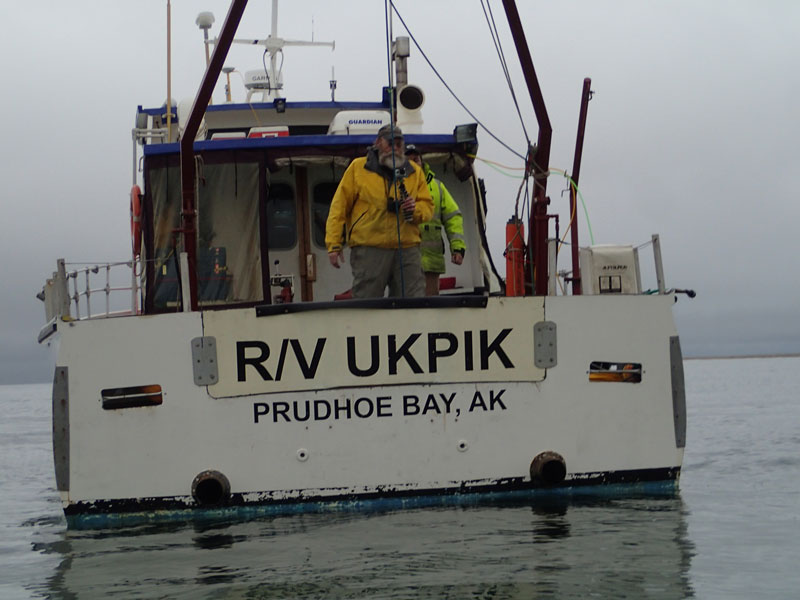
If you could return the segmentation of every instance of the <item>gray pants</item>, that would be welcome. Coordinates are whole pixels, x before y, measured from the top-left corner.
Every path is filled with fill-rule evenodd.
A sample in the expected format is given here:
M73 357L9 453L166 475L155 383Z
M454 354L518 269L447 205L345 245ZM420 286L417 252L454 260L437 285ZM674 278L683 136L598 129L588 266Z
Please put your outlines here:
M350 260L353 277L352 294L354 298L376 298L384 296L385 288L389 285L389 297L423 297L425 293L425 281L421 266L420 250L418 246L401 249L388 249L364 246L351 247Z

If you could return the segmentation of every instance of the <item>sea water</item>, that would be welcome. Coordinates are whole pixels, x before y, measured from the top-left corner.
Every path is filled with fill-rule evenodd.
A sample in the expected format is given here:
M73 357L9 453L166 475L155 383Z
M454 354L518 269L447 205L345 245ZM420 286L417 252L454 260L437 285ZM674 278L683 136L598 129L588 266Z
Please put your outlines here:
M540 598L800 598L800 357L694 360L685 361L688 414L687 447L679 490L673 494L491 506L456 507L383 512L292 515L234 523L146 526L117 530L67 531L55 489L52 462L49 385L0 386L0 598Z

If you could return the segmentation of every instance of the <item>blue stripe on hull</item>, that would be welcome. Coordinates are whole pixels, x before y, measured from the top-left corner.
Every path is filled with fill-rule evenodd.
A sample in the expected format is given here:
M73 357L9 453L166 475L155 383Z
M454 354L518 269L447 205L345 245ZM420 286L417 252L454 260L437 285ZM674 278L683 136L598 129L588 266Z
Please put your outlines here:
M592 485L564 485L557 487L529 487L522 489L473 492L407 494L364 498L355 496L342 499L330 500L255 503L213 508L169 508L124 512L82 512L67 515L67 524L69 529L97 529L127 527L145 524L184 522L200 522L243 521L270 516L333 512L377 512L416 508L451 506L466 506L521 503L540 500L569 500L575 498L597 498L663 495L671 495L676 492L679 470L669 469L672 478L649 481ZM80 505L69 507L73 510L81 510Z

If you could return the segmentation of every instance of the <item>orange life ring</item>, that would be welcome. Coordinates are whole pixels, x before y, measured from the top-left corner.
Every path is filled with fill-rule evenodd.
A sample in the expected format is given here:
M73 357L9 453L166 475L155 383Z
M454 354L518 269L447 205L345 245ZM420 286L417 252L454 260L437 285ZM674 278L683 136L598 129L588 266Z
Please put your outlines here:
M130 199L131 231L133 255L137 258L140 254L142 233L141 229L142 195L139 185L134 185L131 190Z

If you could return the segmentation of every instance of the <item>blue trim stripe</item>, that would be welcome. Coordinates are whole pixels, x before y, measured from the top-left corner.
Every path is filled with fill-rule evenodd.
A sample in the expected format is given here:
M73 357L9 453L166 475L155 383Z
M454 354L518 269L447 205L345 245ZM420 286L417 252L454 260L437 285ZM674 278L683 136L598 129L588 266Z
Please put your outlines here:
M194 152L217 150L285 148L321 147L340 146L360 146L365 148L373 143L376 135L303 135L266 138L247 138L224 140L214 140L198 141L194 143ZM404 136L408 143L431 145L444 145L451 146L455 144L455 137L451 134L416 134ZM144 156L151 156L169 154L179 154L180 150L179 142L169 144L149 144L144 146Z
M127 527L156 523L242 521L271 516L334 512L381 512L406 509L451 506L503 505L529 501L550 500L568 501L572 499L647 496L670 496L677 493L677 479L645 482L529 489L489 492L355 499L330 502L320 501L302 502L285 504L277 503L246 505L209 509L192 509L146 511L126 513L103 513L67 515L67 526L71 529L97 529Z
M389 108L386 104L379 102L315 102L286 102L286 110L303 109L344 110L385 110ZM242 111L261 110L276 110L273 103L254 102L250 103L213 104L208 106L206 112ZM159 116L165 113L165 107L144 108L139 105L138 112L154 116Z
M388 106L380 102L289 102L287 101L285 105L287 112L296 109L355 110L387 110ZM243 103L229 104L209 105L206 112L220 112L228 110L234 111L241 110L274 110L274 106L272 102L267 103Z

